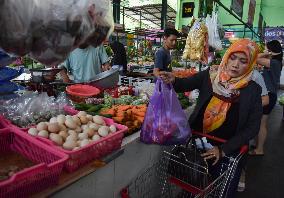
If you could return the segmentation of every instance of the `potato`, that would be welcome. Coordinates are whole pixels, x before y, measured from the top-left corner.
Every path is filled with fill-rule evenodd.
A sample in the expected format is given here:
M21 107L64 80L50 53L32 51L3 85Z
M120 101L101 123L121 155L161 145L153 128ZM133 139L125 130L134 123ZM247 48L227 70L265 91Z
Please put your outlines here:
M48 126L48 131L52 133L58 133L60 130L60 128L57 122L53 123L49 123Z
M32 135L33 136L37 136L38 134L38 130L35 128L31 128L28 130L28 134Z
M37 129L38 131L47 130L48 129L48 125L44 122L41 122L37 124Z

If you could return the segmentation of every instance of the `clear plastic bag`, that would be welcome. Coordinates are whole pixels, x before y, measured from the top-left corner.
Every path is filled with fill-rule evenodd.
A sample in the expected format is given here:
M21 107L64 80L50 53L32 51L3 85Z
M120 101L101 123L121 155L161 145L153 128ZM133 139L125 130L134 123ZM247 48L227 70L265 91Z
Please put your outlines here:
M207 64L208 60L209 47L208 46L208 30L205 24L202 20L198 19L194 22L194 23L190 30L186 41L185 50L184 50L182 58L185 60L198 61Z
M210 46L216 49L217 50L222 50L222 44L219 36L218 23L218 16L216 12L213 12L211 18L210 15L207 15L206 20L205 18L207 29L208 27L208 42L209 46Z
M50 118L59 114L61 114L65 111L63 109L66 104L68 104L68 100L62 96L56 100L54 97L50 97L45 93L38 94L36 93L28 93L13 99L6 101L2 104L2 109L1 114L8 119L18 126L25 127L41 122L49 121Z
M284 106L284 93L280 95L278 99L280 105Z
M37 61L50 66L57 65L65 60L70 52L81 44L87 44L97 47L109 36L113 29L113 21L111 9L111 2L108 0L51 0L47 1L35 0L2 0L0 3L0 46L8 53L20 56L28 54Z

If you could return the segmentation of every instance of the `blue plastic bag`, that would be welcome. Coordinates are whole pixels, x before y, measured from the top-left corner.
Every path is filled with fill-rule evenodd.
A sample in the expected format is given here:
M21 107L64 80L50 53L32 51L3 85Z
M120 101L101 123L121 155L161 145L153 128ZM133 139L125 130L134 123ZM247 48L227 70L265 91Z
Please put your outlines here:
M8 67L0 67L0 82L6 82L11 80L17 77L23 73L24 69L25 68L21 68L20 70L13 69Z
M142 127L140 137L141 141L148 144L172 145L177 144L184 144L191 133L187 118L181 106L177 97L176 93L171 85L164 84L161 79L157 79L154 93L150 100Z
M24 87L17 84L13 82L9 82L9 81L7 82L0 82L0 94L6 94L13 93L13 92L25 89Z

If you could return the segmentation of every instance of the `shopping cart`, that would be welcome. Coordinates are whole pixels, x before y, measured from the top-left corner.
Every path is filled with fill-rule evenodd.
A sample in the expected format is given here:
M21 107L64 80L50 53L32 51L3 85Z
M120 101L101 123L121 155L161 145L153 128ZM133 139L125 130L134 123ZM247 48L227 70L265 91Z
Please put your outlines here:
M233 157L223 157L218 164L218 171L214 171L214 175L210 172L214 166L208 165L206 161L200 156L200 150L196 147L195 140L196 136L208 138L215 141L224 143L226 141L203 133L193 132L194 137L187 147L176 146L170 151L163 151L159 161L140 173L127 187L121 190L121 197L126 198L202 198L208 197L217 198L227 197L228 186L232 180L236 171L238 164L248 149L247 146L243 146L237 154Z

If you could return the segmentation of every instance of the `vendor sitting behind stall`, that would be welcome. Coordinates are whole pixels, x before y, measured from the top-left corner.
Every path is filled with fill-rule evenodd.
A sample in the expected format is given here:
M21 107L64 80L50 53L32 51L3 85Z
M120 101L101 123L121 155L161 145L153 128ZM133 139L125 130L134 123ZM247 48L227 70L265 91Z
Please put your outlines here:
M163 47L162 47L156 52L155 57L155 63L154 74L156 77L159 76L159 72L162 71L172 72L171 71L171 66L170 68L171 60L170 50L174 49L176 46L178 36L179 38L179 33L176 29L168 28L170 29L165 29L163 37Z
M79 48L78 48L71 52L67 59L60 65L59 66L60 68L64 68L60 73L64 83L72 82L71 81L67 73L70 73L74 78L74 82L87 82L91 80L98 74L111 68L110 64L109 63L109 58L103 46L103 45L96 47L96 48L90 45L80 45Z

